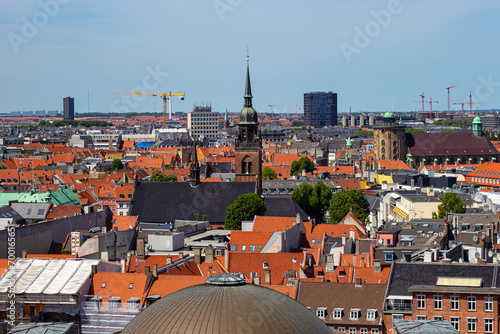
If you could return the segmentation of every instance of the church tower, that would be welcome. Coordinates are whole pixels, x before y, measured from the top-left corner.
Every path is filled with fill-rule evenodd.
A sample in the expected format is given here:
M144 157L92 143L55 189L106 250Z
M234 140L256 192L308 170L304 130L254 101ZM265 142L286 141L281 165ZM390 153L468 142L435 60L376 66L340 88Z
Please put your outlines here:
M395 115L391 112L384 113L383 123L373 127L374 135L374 152L375 160L400 160L404 161L406 157L407 151L405 132L406 127L402 121L396 122Z
M247 54L247 68L244 101L244 108L239 112L238 131L238 136L235 141L236 161L235 159L236 178L236 182L256 182L257 193L262 194L262 146L261 135L259 129L258 118L256 110L252 106L252 99L249 68L249 59Z
M480 118L476 112L476 116L473 120L472 125L472 130L473 134L477 137L481 137L483 135L482 126L482 122Z
M200 182L200 167L198 162L197 153L196 139L193 139L193 146L191 162L190 167L189 178L189 182L191 186L196 187Z

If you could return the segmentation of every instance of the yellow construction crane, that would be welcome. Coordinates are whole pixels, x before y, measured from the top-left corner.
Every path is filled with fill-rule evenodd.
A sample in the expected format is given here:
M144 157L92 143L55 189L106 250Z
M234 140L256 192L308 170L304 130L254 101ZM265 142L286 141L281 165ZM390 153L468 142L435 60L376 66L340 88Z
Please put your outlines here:
M171 96L178 96L182 100L184 100L185 94L184 92L179 93L163 92L153 92L131 91L111 91L107 94L116 94L135 95L158 96L163 99L163 129L167 128L167 101L169 101L168 109L169 119L173 118L172 117L172 103Z

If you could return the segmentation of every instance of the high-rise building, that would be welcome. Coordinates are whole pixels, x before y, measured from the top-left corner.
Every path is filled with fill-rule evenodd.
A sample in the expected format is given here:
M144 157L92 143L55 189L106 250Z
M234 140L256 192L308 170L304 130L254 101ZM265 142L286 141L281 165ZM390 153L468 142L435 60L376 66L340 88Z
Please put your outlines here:
M64 120L74 120L74 98L68 97L64 98L63 100Z
M337 125L337 93L329 92L308 92L304 94L304 116L306 125L314 127L334 126Z
M219 113L213 112L210 105L204 106L194 106L193 111L188 113L188 131L190 136L194 139L199 139L202 135L206 138L217 138L219 133L219 127L218 123L219 117Z

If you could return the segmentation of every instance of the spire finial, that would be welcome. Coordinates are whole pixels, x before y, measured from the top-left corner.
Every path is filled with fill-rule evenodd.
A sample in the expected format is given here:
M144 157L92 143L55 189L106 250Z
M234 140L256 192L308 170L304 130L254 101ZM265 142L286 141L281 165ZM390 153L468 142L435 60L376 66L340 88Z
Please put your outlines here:
M249 46L246 46L247 50L247 64L249 61Z

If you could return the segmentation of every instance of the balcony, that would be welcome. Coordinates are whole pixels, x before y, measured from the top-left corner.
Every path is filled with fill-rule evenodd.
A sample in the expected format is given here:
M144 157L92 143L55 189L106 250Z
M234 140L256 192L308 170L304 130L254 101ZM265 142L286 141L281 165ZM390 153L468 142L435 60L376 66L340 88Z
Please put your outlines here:
M398 299L389 299L386 303L386 311L390 313L402 313L400 312L407 313L411 313L412 311L412 301L410 300Z

